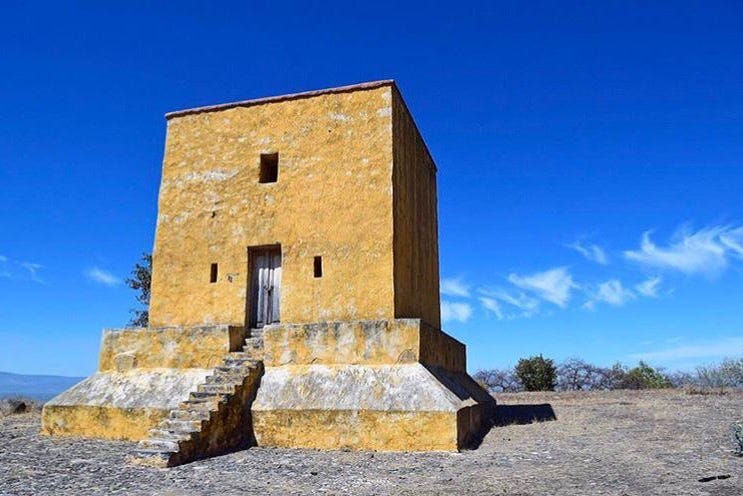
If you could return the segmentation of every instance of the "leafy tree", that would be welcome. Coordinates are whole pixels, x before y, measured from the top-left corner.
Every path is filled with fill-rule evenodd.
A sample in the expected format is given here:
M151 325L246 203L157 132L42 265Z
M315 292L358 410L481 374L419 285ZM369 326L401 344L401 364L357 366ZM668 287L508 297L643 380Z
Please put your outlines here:
M654 389L669 388L673 386L669 378L658 369L652 367L643 361L640 361L638 366L628 370L618 382L616 386L617 389Z
M149 308L151 289L152 257L151 253L143 253L140 262L136 263L131 273L130 277L126 279L126 284L132 289L138 292L136 299L145 309L131 309L132 317L129 324L138 327L147 327L149 323Z
M524 387L525 391L553 391L556 384L556 368L552 359L545 359L542 354L525 359L520 359L515 369L515 374Z

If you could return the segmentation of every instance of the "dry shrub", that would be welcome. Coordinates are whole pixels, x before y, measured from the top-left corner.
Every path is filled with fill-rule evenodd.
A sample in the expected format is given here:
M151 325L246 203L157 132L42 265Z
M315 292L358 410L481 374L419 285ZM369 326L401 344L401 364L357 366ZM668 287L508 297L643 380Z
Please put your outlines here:
M735 448L735 455L743 457L743 422L737 422L732 425L732 432L733 440Z
M523 386L512 369L492 369L488 370L480 370L474 375L474 379L484 388L491 393L518 392L523 390Z
M33 413L41 410L42 405L37 401L32 399L20 397L13 397L7 398L0 399L0 416L5 416L17 414Z
M698 385L696 384L688 383L683 385L683 391L688 395L724 395L728 393L724 390L716 389L712 389L708 387Z

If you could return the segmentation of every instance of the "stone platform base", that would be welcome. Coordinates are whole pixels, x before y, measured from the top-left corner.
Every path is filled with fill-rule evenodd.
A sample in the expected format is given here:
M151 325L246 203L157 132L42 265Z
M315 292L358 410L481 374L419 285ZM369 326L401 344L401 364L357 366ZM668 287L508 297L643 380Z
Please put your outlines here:
M486 425L495 403L484 398L478 403L478 386L465 374L453 374L440 369L433 371L420 364L382 366L315 366L267 369L253 407L254 432L259 446L295 447L323 449L366 449L386 451L447 451L470 447Z
M42 414L42 433L49 434L127 440L140 440L146 438L150 429L164 419L179 403L188 399L190 391L195 390L210 372L210 369L134 369L127 372L99 372L79 383L45 404Z
M393 321L369 321L270 326L264 329L265 373L252 408L254 432L259 446L295 447L325 449L365 449L395 451L457 450L471 446L489 426L495 406L494 399L467 375L465 367L464 345L442 332L414 319L397 319Z
M206 325L185 327L106 329L103 333L99 362L99 371L51 400L44 406L42 414L42 433L54 435L64 435L129 440L140 440L148 437L148 431L159 423L197 388L217 365L221 364L226 354L242 347L245 333L242 327L223 325Z
M257 442L261 446L402 451L458 450L475 444L492 420L496 401L466 374L465 345L417 319L396 319L298 324L280 324L264 327L262 337L244 338L244 329L226 325L152 329L130 329L104 332L99 372L46 403L42 415L42 432L53 435L67 435L130 440L147 440L168 466ZM230 367L244 362L260 373L243 373Z

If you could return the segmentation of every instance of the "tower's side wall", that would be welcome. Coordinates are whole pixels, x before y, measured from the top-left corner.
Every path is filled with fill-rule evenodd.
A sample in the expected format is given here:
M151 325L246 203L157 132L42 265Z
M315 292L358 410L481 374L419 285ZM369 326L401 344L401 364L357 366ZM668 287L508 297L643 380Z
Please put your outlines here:
M440 327L438 235L436 177L436 167L419 132L398 91L394 88L392 105L393 127L393 177L395 314L397 318L409 317L422 319L436 328Z
M152 327L213 324L245 324L248 270L247 247L280 244L282 255L281 321L299 323L338 320L393 318L394 314L392 228L392 87L388 85L355 91L325 94L177 116L168 121L154 253L150 323ZM268 153L279 153L278 182L260 183L260 155ZM322 256L323 274L319 279L313 276L313 257ZM218 280L210 284L210 265L218 263Z

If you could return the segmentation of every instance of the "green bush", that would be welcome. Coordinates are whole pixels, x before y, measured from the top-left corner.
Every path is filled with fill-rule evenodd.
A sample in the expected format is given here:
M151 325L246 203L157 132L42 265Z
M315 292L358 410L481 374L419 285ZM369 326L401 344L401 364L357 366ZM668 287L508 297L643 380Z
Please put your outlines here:
M545 359L542 354L525 359L520 359L515 369L516 375L526 391L553 391L555 387L556 383L557 370L552 359Z
M624 372L623 376L619 380L615 389L660 389L674 387L669 378L659 370L654 368L641 360L637 366Z

